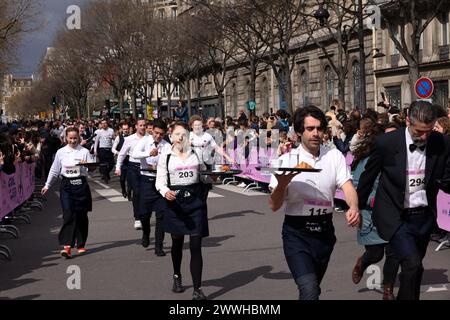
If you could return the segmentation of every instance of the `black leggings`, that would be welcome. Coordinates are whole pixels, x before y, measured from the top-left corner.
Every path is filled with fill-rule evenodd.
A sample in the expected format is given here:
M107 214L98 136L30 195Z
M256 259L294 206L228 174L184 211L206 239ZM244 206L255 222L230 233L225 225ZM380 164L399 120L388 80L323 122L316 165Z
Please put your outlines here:
M365 251L362 257L362 271L366 270L371 264L375 264L382 260L386 250L386 258L383 269L383 284L395 284L396 278L398 272L399 266L399 262L389 245L383 244L379 244L375 245L365 245Z
M202 254L201 250L202 238L201 236L190 236L190 250L191 254L190 269L191 275L192 277L194 290L198 290L201 286L202 271L203 265ZM176 235L172 234L172 245L171 252L174 274L180 276L181 272L182 253L184 242L184 235Z

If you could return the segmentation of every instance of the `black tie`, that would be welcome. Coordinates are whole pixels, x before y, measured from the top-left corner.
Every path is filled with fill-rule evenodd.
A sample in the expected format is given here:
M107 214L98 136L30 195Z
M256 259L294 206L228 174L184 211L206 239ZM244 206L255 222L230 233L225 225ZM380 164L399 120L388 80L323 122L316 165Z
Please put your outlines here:
M412 153L418 148L422 151L424 151L426 146L426 145L421 146L419 147L415 144L410 144L409 147L410 152Z

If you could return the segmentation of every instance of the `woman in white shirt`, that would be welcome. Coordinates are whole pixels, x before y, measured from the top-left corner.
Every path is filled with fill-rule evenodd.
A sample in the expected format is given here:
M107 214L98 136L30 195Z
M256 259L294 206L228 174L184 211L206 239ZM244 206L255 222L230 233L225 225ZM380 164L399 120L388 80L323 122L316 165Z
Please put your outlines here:
M87 180L87 168L78 164L83 163L92 162L92 157L87 149L79 145L80 141L79 130L73 127L66 130L66 137L67 145L57 151L47 180L41 192L44 196L46 194L58 176L62 176L60 188L60 196L63 213L63 218L64 222L59 234L59 244L65 247L61 252L62 256L68 259L72 257L71 252L71 248L77 247L79 255L86 252L85 246L88 235L88 212L92 210L92 198L89 186Z
M236 161L231 157L226 154L220 145L223 145L221 140L218 145L213 137L210 133L203 131L203 122L200 116L195 115L190 118L189 122L192 132L190 132L189 139L190 144L193 149L197 154L200 159L208 165L214 165L214 152L218 153L218 154L226 159L228 163L236 165ZM223 140L221 132L220 135L216 136Z
M164 214L164 230L172 235L172 243L171 254L174 271L172 291L178 293L184 292L181 279L181 271L182 253L185 235L190 235L190 243L191 259L190 266L194 289L193 300L205 300L206 298L201 289L201 282L203 263L201 250L202 238L209 236L206 200L207 191L205 186L200 180L200 170L206 170L205 166L191 147L189 143L189 134L187 125L181 122L175 124L171 138L173 145L171 151L161 156L158 162L156 184L156 188L167 201L167 210Z

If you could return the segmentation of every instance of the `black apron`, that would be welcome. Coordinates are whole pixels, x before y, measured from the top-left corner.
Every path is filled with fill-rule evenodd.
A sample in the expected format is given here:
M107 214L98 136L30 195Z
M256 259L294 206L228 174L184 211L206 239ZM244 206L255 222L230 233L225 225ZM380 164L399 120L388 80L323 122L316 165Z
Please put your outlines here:
M92 198L90 189L86 177L70 178L63 177L60 187L60 197L61 203L63 210L78 211L88 211L86 212L92 211Z

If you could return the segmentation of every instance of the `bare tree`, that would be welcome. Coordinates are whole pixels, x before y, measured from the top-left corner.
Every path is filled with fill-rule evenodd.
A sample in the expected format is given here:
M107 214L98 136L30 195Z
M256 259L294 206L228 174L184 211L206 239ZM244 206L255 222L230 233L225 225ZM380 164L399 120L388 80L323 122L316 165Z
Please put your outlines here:
M291 76L294 69L296 58L303 50L309 42L309 38L305 30L305 14L307 6L305 1L293 0L243 0L248 9L246 10L251 16L252 23L247 24L248 32L261 41L267 49L267 53L263 56L266 63L271 66L280 87L282 96L280 100L285 101L288 111L292 114L294 110L292 94L292 83Z
M326 2L330 15L330 19L326 21L324 26L321 26L314 16L312 11L308 14L307 29L311 39L318 48L322 51L338 80L338 96L343 108L345 108L345 96L346 80L348 76L349 69L350 55L348 45L351 37L355 35L355 31L358 27L358 18L355 14L355 2L343 0L330 0ZM330 44L336 44L337 55L333 55L334 49ZM322 2L316 1L317 6Z
M249 101L256 101L256 79L265 69L266 63L264 58L269 47L262 41L260 37L255 36L254 32L259 29L258 19L255 19L255 13L252 6L246 1L235 1L231 3L225 2L214 2L202 0L193 0L194 4L201 8L202 14L212 17L217 21L221 23L224 29L224 40L235 44L237 48L235 55L231 57L236 68L242 67L248 70L250 74L250 79L249 84L250 88L249 93ZM258 31L263 34L263 29Z
M144 79L146 61L142 58L141 53L143 46L141 41L145 41L143 34L143 29L150 13L146 11L147 7L138 2L121 0L100 0L91 3L87 9L83 21L84 45L88 50L95 71L98 77L110 85L119 102L120 116L124 118L124 94L126 89L134 96L139 77ZM133 102L133 115L136 116L135 104Z
M23 34L37 30L40 26L37 13L40 5L40 0L0 0L0 72L4 71L9 66L16 60L13 56L14 50L20 42L21 37Z
M49 63L50 77L50 81L53 81L56 90L56 94L60 93L64 97L64 101L70 106L76 109L77 118L80 119L82 115L86 115L86 107L89 90L93 82L93 73L89 66L90 61L87 58L86 50L80 44L78 33L80 31L65 31L59 34L54 44L55 49L53 58Z

